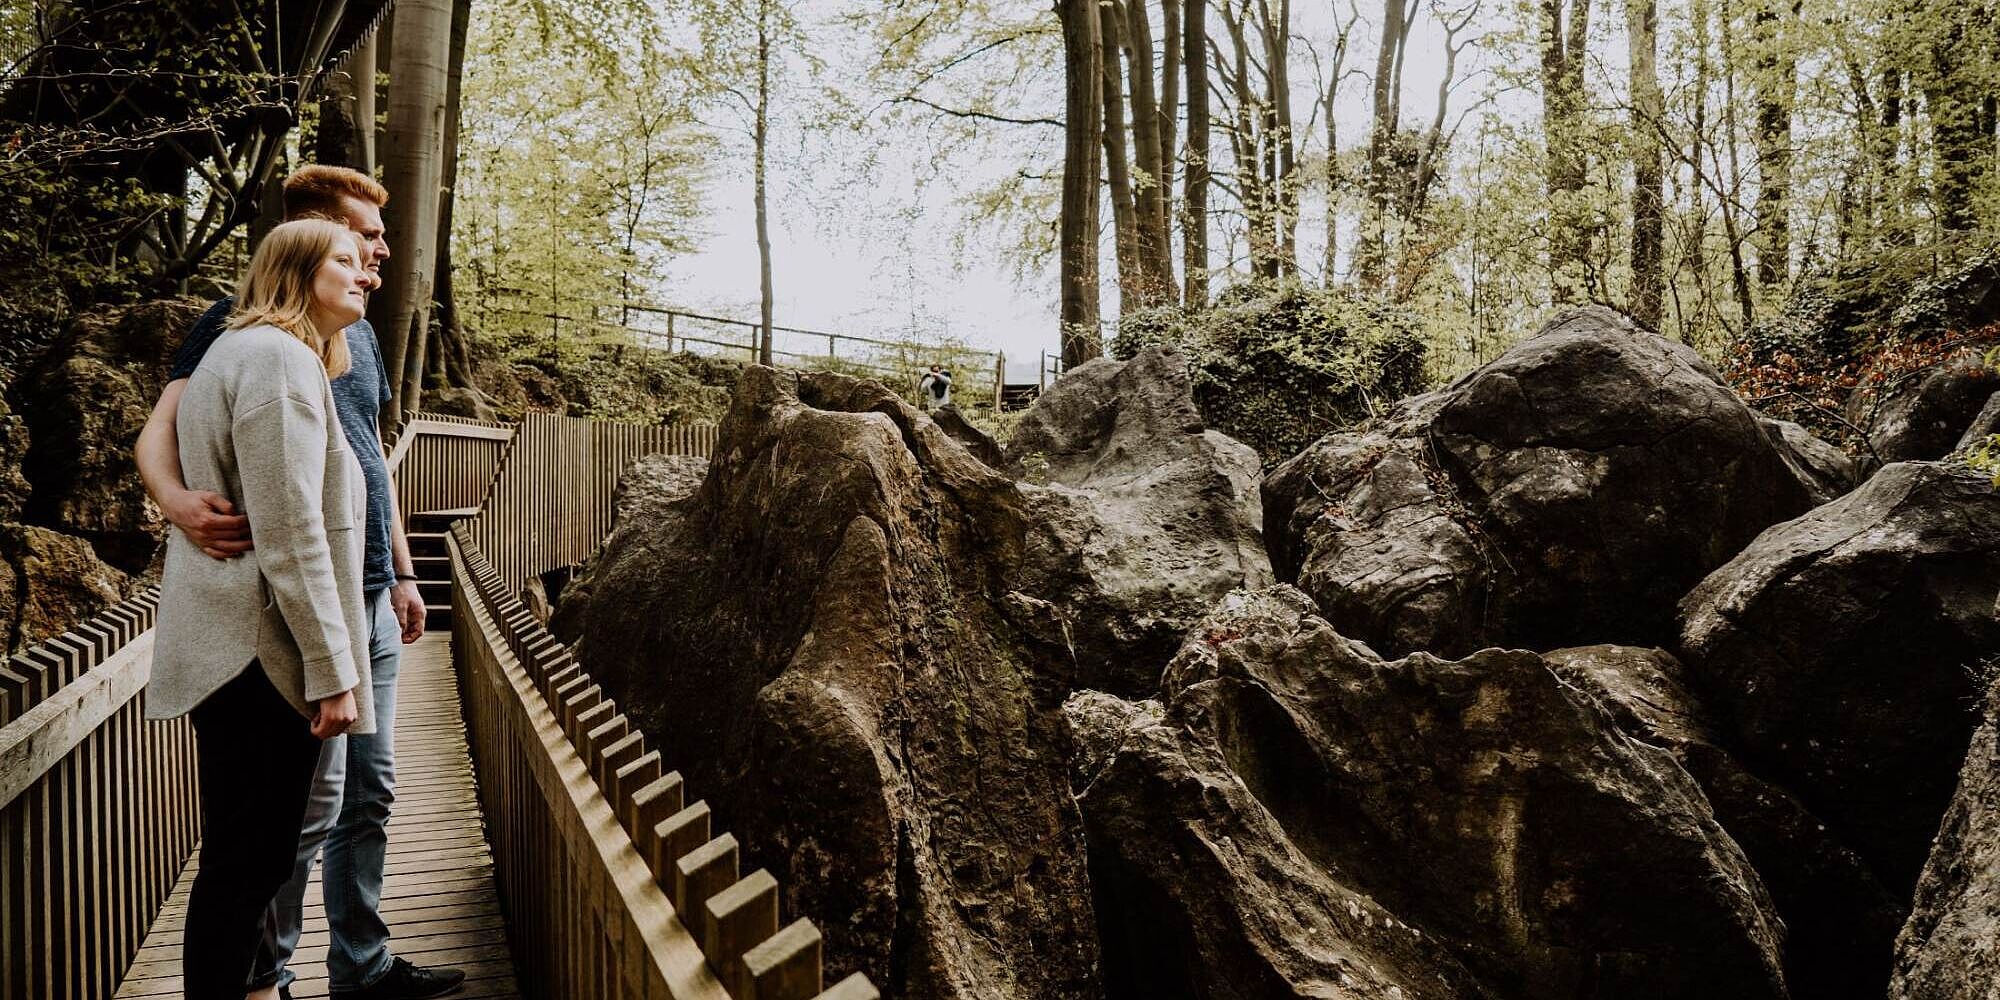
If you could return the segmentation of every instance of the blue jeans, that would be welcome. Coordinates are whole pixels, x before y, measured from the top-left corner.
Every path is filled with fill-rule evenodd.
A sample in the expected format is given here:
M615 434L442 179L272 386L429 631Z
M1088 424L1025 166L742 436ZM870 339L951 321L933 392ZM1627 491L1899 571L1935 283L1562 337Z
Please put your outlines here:
M386 845L386 826L394 796L394 723L401 634L386 590L370 596L370 649L376 732L368 735L342 735L323 743L290 881L279 892L268 909L249 987L288 986L296 978L286 966L296 950L302 929L303 900L313 861L324 846L323 896L331 931L328 958L330 984L339 990L371 985L389 970L389 930L379 913Z

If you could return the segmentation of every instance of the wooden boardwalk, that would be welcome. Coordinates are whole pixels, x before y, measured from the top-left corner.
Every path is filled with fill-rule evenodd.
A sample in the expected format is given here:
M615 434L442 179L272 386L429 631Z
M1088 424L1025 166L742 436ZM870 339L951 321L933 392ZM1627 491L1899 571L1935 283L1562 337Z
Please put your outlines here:
M519 998L490 856L483 832L452 664L450 631L439 631L405 649L401 667L395 739L398 777L395 803L389 828L383 913L393 933L392 951L423 966L456 966L468 972L467 988L452 996L470 998ZM123 998L179 997L180 948L187 896L200 857L197 851L148 935L116 997ZM294 998L324 997L328 990L325 956L328 934L317 868L308 887L303 938L291 967L300 979L291 988Z

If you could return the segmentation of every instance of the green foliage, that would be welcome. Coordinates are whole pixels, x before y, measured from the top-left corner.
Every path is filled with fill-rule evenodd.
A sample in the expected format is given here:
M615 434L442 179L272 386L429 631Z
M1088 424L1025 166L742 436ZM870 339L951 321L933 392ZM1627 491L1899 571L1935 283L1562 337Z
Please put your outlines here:
M729 393L743 367L741 363L683 353L672 353L617 344L568 342L506 354L493 353L481 361L475 376L481 390L494 401L496 411L505 419L517 419L525 411L556 412L574 416L633 423L661 423L718 420L727 408Z
M1126 359L1154 343L1181 349L1189 367L1196 402L1209 426L1256 447L1268 468L1288 458L1324 434L1371 415L1379 405L1423 388L1427 350L1420 320L1411 309L1346 292L1286 283L1275 286L1243 284L1224 291L1210 310L1190 315L1173 308L1150 310L1123 318L1112 344L1112 355Z
M1893 343L1932 340L2000 322L2000 247L1987 236L1930 245L1919 250L1887 251L1830 275L1805 280L1777 315L1749 329L1741 339L1742 349L1752 358L1763 362L1785 354L1815 365L1837 366Z
M453 222L459 303L489 337L532 339L548 329L547 313L588 316L594 304L642 300L674 256L690 249L711 140L695 120L687 57L662 43L665 25L650 7L569 0L536 4L531 17L483 16L473 20L462 98L461 166Z

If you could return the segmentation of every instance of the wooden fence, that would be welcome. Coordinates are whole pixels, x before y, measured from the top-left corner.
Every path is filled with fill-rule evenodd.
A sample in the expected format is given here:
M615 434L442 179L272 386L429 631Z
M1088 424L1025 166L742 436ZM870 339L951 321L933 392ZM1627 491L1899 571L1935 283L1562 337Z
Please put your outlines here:
M611 530L617 479L634 460L649 454L708 455L718 433L714 424L659 426L614 423L546 414L528 414L514 432L513 441L479 515L470 521L472 537L516 593L526 580L554 569L577 564L593 555Z
M741 876L736 838L712 832L705 802L685 803L685 786L580 667L516 597L517 586L489 563L464 523L454 526L448 545L458 586L453 589L453 646L479 789L519 977L530 996L657 1000L875 1000L878 992L859 972L823 991L820 933L808 919L781 925L778 884L767 870Z
M953 373L955 397L965 406L998 405L1006 364L1003 353L964 346L894 340L773 324L772 360L775 365L804 369L830 369L879 379L895 391L914 395L920 375L932 364L941 364ZM634 302L591 304L579 303L569 312L528 309L507 305L481 304L481 309L510 319L523 331L536 325L547 330L550 345L560 341L631 343L653 350L690 352L744 361L757 360L762 323Z
M145 721L141 691L150 675L156 590L114 606L64 635L12 658L0 676L0 698L9 705L0 734L0 1000L108 1000L199 838L198 782L192 729L187 720Z

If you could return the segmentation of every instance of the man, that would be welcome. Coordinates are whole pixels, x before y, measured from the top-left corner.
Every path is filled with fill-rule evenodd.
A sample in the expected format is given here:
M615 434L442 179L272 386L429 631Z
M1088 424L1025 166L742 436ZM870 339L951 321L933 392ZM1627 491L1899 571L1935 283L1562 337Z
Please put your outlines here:
M951 380L949 374L939 365L933 364L919 382L919 400L921 408L925 410L934 410L950 403Z
M460 970L420 968L388 951L389 930L379 914L388 819L394 785L393 728L399 644L413 643L423 634L425 614L377 427L380 409L391 393L373 330L364 319L345 330L354 369L330 382L343 431L363 470L368 492L364 584L373 625L370 640L377 733L336 737L323 744L293 876L266 913L263 941L247 989L252 1000L289 1000L293 974L286 968L301 934L304 892L314 857L325 849L323 891L331 932L328 960L332 996L346 1000L415 1000L449 994L465 980ZM192 326L136 448L141 479L168 519L205 553L216 559L233 558L252 548L248 521L224 496L185 488L177 446L174 416L187 380L222 329L234 301L224 297ZM318 165L302 168L283 182L286 220L318 216L346 223L366 242L372 274L389 255L380 212L389 195L379 184L358 171Z

